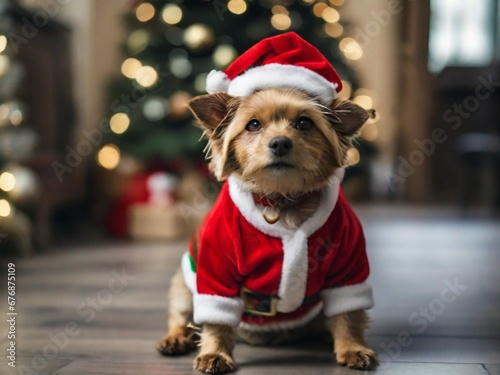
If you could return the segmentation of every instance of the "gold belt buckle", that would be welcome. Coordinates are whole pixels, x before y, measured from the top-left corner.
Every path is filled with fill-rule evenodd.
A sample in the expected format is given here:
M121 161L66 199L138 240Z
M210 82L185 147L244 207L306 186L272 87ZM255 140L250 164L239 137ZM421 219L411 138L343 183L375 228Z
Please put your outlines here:
M244 303L245 307L245 312L250 314L264 316L268 316L268 317L277 315L277 309L278 297L268 296L258 293L253 292L248 289L243 287L241 290L241 297Z

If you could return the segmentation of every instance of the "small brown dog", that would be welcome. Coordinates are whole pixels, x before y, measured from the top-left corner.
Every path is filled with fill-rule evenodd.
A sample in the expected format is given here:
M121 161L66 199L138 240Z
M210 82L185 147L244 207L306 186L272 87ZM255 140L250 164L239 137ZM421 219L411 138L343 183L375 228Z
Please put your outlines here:
M370 286L365 282L369 271L362 228L343 195L340 186L352 137L374 112L365 110L351 102L331 98L339 84L338 75L324 81L314 79L300 67L291 78L268 79L270 68L281 68L284 64L265 65L262 58L249 58L248 54L281 56L295 46L295 57L299 54L321 61L322 55L293 32L259 42L262 48L254 48L246 53L245 62L259 60L260 67L248 70L233 78L231 84L264 67L265 81L254 76L243 86L229 87L219 92L194 98L189 105L209 139L210 165L219 180L226 181L216 203L190 245L190 250L183 258L182 269L173 277L169 293L168 334L158 343L157 350L166 355L184 354L196 347L191 321L203 325L195 369L208 373L227 373L235 369L232 352L237 338L251 344L273 345L310 338L318 339L322 332L331 332L337 361L352 368L366 370L375 368L378 362L376 353L368 347L362 336L369 320L364 310L373 306ZM229 68L225 73L230 79L232 74ZM285 65L287 72L296 66Z

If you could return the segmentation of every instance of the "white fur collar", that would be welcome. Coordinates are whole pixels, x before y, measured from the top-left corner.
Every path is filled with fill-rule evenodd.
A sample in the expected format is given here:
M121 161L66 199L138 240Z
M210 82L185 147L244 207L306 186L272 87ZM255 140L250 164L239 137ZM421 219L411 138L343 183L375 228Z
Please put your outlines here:
M279 221L273 225L266 222L259 208L255 205L252 193L247 189L236 175L231 175L228 180L230 197L241 213L249 223L262 232L270 236L280 238L289 237L298 231L302 232L308 237L323 225L326 221L335 207L338 197L339 188L344 176L345 170L338 167L332 175L327 186L322 192L321 199L316 212L297 229L293 230L286 227Z
M325 223L334 209L337 201L341 182L344 174L344 169L337 169L330 179L328 185L323 191L317 211L296 230L289 229L279 222L272 224L266 222L259 208L255 205L252 193L244 187L240 180L234 175L229 176L229 191L231 199L248 222L266 235L281 238L283 246L283 261L280 284L278 293L279 299L277 308L279 312L285 313L294 311L301 306L306 293L308 274L308 237L311 235Z

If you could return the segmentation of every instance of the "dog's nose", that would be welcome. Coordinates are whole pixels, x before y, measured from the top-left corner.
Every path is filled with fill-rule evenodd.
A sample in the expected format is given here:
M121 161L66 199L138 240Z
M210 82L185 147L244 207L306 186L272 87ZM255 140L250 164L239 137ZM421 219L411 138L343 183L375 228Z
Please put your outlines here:
M269 142L268 147L269 147L271 152L276 155L279 156L283 156L288 153L288 152L292 147L292 141L287 137L275 137Z

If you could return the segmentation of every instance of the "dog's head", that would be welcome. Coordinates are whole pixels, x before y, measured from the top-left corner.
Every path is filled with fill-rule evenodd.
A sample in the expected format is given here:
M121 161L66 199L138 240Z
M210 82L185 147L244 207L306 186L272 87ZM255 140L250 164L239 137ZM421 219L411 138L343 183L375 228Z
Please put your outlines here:
M328 107L320 104L308 95L296 89L265 89L254 93L247 97L235 97L222 93L198 96L191 100L189 106L208 137L208 154L211 159L210 167L219 180L225 180L230 174L235 173L255 192L268 195L273 194L280 194L284 195L318 189L324 186L335 169L346 165L347 151L351 146L352 137L374 112L365 110L350 101L337 99Z

